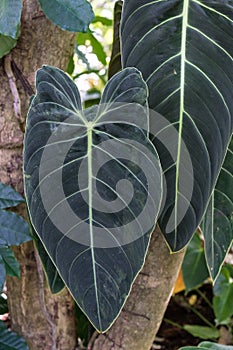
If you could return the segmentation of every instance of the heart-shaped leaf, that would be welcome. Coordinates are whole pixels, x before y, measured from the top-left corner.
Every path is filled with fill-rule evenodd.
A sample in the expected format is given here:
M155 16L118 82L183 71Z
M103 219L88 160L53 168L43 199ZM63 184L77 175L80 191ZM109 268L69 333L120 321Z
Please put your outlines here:
M216 280L223 264L226 256L233 242L233 215L232 217L233 209L233 138L228 148L226 157L218 179L217 184L209 203L202 223L202 228L205 240L205 253L210 275L214 281Z
M67 30L73 32L86 32L90 23L91 23L94 18L94 14L90 3L86 0L65 0L67 1L59 0L39 0L39 2L43 11L48 18L57 25L64 30Z
M25 189L28 208L32 224L63 279L80 307L99 331L106 331L117 317L130 291L132 284L143 264L149 241L160 206L161 196L161 170L156 151L148 138L147 88L138 70L134 68L128 68L113 77L108 83L104 91L100 105L82 111L79 93L75 84L66 74L55 68L45 66L37 72L37 93L31 105L28 116L25 139L24 166Z
M158 114L151 114L150 127L151 137L157 148L165 175L164 190L164 203L159 220L159 224L169 245L173 251L179 250L187 244L201 220L214 187L221 167L232 132L233 90L233 62L232 58L233 48L232 42L233 32L233 8L231 0L221 1L190 0L176 1L124 0L121 30L123 67L132 66L136 67L142 72L143 76L149 87L149 106L167 119L158 118Z

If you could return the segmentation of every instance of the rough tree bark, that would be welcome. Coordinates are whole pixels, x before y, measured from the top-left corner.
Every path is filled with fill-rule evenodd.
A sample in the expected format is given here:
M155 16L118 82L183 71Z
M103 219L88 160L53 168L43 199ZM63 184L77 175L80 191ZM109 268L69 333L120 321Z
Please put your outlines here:
M172 293L175 282L183 260L185 250L175 254L170 254L167 246L161 233L157 227L152 236L148 253L143 269L139 274L134 284L130 295L118 319L109 331L105 334L100 335L89 342L88 350L150 350L155 336L158 330Z
M1 84L0 97L0 181L13 186L18 192L23 193L22 163L23 131L29 102L29 96L34 88L35 71L44 64L54 65L66 69L73 47L75 35L61 30L44 17L36 0L23 0L21 35L16 47L8 56L0 60L0 80ZM73 300L66 290L59 295L52 296L47 285L41 266L36 258L32 241L14 250L21 265L21 279L13 278L7 278L8 298L12 324L12 329L23 335L27 341L31 350L74 350L76 341ZM24 207L19 210L24 215Z

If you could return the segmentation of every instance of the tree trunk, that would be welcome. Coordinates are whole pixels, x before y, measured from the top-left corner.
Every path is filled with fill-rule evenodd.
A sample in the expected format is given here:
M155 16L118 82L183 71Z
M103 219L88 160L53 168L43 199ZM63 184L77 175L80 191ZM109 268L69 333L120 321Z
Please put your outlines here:
M183 260L185 250L175 254L170 254L167 246L161 233L158 228L153 233L148 253L145 264L142 270L139 274L134 284L130 295L119 317L110 330L106 334L102 334L89 343L88 350L150 350L154 339L162 320L165 311L169 302L176 279Z
M61 30L46 19L36 0L24 0L22 17L21 34L17 45L8 56L0 60L0 79L1 83L0 98L0 181L13 186L18 192L23 193L22 160L24 122L26 117L29 103L29 97L34 89L35 71L44 64L54 65L61 68L66 69L70 57L72 53L75 35ZM35 254L33 243L30 242L14 249L21 266L21 278L7 278L8 299L13 330L24 336L28 343L31 350L74 350L76 340L74 314L74 302L66 289L59 295L51 295L40 263ZM25 208L21 207L20 212L25 216Z

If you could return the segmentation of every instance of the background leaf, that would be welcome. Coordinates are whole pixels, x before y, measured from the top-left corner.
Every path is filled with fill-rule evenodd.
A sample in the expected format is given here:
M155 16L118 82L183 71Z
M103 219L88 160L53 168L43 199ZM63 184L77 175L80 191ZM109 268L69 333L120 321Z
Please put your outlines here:
M208 349L215 350L233 350L233 346L230 346L219 344L208 342L203 342L201 343L200 343L198 347L201 346L199 347L204 347Z
M233 267L229 265L223 267L221 272L215 283L214 288L214 293L213 304L216 320L217 325L222 324L229 324L231 319L233 315Z
M10 37L14 39L18 39L18 29L20 21L21 14L22 8L22 0L10 0L12 1L3 0L0 4L0 34L2 34L5 36ZM2 39L1 37L0 40Z
M188 245L186 253L183 261L182 268L182 273L187 293L188 292L204 283L204 282L209 276L209 274L205 260L204 249L202 242L198 234L196 233Z
M15 333L8 330L2 321L0 321L0 350L29 350L29 349L25 341L25 340Z
M213 327L213 328L205 326L193 325L183 325L184 329L195 337L198 337L202 339L215 339L219 338L219 331L218 329Z
M106 54L102 45L91 32L87 32L89 33L79 33L79 35L77 37L77 44L80 45L85 45L86 40L89 40L92 46L93 52L97 57L100 62L104 65L106 65Z
M219 273L228 251L233 243L233 169L233 138L228 148L226 157L222 168L214 191L207 208L202 224L202 228L205 240L205 254L211 278L215 281Z
M17 40L18 39L14 39L8 36L3 36L5 35L0 34L0 58L1 58L7 54L16 46Z
M161 171L156 151L148 138L147 86L136 68L128 68L113 77L107 84L101 100L101 104L82 111L79 93L75 84L64 72L52 67L44 66L37 74L37 94L32 102L27 121L25 143L24 166L25 190L30 217L34 228L79 306L98 331L106 331L118 315L130 291L131 286L143 264L151 235L159 209L161 198ZM59 137L57 142L52 141L54 137Z
M157 113L152 113L150 124L151 137L159 153L165 176L166 196L159 220L159 224L171 249L176 252L186 245L200 222L205 211L225 156L232 132L233 90L233 48L231 44L233 33L233 8L230 0L224 2L191 0L187 1L147 1L136 0L124 2L121 29L123 67L132 66L136 67L141 71L150 91L149 98L149 107L167 119L167 124L163 123L159 126L159 117ZM171 136L175 128L177 135ZM187 159L190 154L191 160Z
M5 268L6 272L7 275L15 277L20 277L20 268L19 264L14 255L13 251L8 247L4 246L0 246L0 255L2 259L2 262Z
M24 201L23 197L10 186L4 184L0 182L0 209L5 208L17 206L20 203L24 202Z
M91 5L88 1L84 0L66 0L65 2L60 0L52 0L54 1L46 0L39 0L42 9L46 16L53 22L64 30L67 30L73 32L86 32L90 24L94 18L94 14Z
M14 245L19 245L32 239L30 235L29 227L27 222L20 216L14 213L7 211L0 210L0 244L4 244L9 246Z

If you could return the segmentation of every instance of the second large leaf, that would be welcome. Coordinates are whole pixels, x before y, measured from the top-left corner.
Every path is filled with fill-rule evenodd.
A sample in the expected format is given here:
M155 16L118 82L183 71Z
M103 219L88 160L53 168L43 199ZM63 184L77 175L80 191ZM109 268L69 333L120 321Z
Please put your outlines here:
M37 72L37 93L30 108L26 128L24 162L25 191L30 218L35 230L66 284L80 307L99 331L108 329L121 310L135 278L143 264L151 233L155 224L161 201L161 170L157 154L153 145L148 138L147 86L136 68L127 68L112 78L106 86L99 106L82 111L79 93L73 81L63 72L55 68L46 66Z
M152 139L157 148L165 175L165 195L163 208L160 215L159 224L172 250L176 251L182 248L190 239L193 233L200 222L213 189L228 146L232 131L233 91L233 5L232 0L217 1L179 0L158 0L154 1L144 0L125 0L124 4L121 30L123 66L134 66L140 70L149 87L149 107L160 114L166 119L162 124L157 114L152 113L150 130Z

